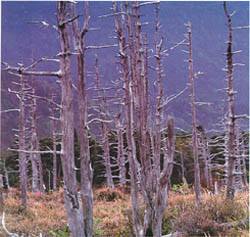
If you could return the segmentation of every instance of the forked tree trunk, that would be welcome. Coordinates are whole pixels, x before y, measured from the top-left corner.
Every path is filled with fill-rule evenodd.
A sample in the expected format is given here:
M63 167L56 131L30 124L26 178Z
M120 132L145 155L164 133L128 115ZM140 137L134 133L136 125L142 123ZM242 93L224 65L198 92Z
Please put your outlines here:
M57 8L58 26L60 38L61 53L60 62L60 70L62 74L60 78L61 80L61 85L62 99L61 104L62 108L61 115L62 137L62 154L61 156L63 172L64 190L64 197L66 210L67 212L69 228L71 232L71 236L74 237L86 236L85 232L83 216L81 204L79 200L77 189L76 170L74 158L74 127L73 94L73 89L71 77L70 63L70 43L68 27L67 20L66 15L67 17L67 3L62 1L57 3Z
M152 201L153 205L151 207L147 206L146 209L146 213L144 219L144 227L146 236L150 234L155 237L162 237L162 225L163 215L167 205L167 199L168 185L169 185L172 173L174 156L175 146L174 123L174 119L169 116L167 125L168 129L167 131L168 133L167 154L164 155L164 166L162 171L158 179L158 183L155 194Z
M133 105L133 99L131 83L129 76L129 67L127 51L126 38L125 40L126 34L124 24L121 28L121 26L119 18L117 12L116 2L113 2L113 8L115 15L115 22L117 37L119 45L119 49L121 61L123 78L125 94L125 103L126 125L126 131L128 147L128 155L130 167L131 194L132 204L132 212L133 226L134 232L136 236L143 236L143 229L141 221L140 212L139 192L138 181L138 177L137 173L139 168L137 163L135 139L134 136L134 128Z
M87 105L87 95L85 73L85 52L84 37L88 30L89 15L88 12L88 4L89 3L85 2L85 19L83 29L80 31L77 20L72 21L72 29L74 45L76 52L78 53L77 58L78 84L78 110L79 122L78 131L80 148L81 180L81 194L83 205L83 218L84 224L83 226L84 230L81 236L93 236L93 199L92 186L93 172L91 166L89 147L88 131L87 120L88 116ZM76 17L75 5L71 3L71 17Z

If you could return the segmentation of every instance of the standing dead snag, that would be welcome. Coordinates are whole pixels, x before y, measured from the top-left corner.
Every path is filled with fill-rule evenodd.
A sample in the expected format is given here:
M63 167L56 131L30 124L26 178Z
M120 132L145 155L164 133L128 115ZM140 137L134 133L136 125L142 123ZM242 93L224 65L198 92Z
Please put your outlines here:
M138 180L139 182L137 173L139 169L136 154L136 150L134 134L134 127L133 104L133 98L130 78L129 73L129 65L127 52L126 37L125 27L121 25L118 14L117 6L115 0L113 3L113 10L115 14L115 22L118 44L119 42L119 55L121 59L122 71L125 95L124 101L125 103L126 125L126 132L128 147L128 156L130 168L131 191L132 207L133 205L132 212L133 225L134 233L138 236L143 236L143 229L141 221L140 212L139 193ZM128 10L127 2L126 4L127 8L127 18L131 17L130 16L130 12Z
M234 96L235 92L233 89L233 63L232 58L233 54L232 49L232 31L231 16L228 12L226 6L226 2L224 2L223 5L225 13L227 18L228 28L228 44L226 56L227 58L227 75L228 75L227 79L228 89L227 87L228 101L228 122L229 126L228 137L228 155L227 176L227 194L226 199L229 200L233 200L234 196L235 188L233 184L234 174L233 175L234 170L235 154L235 122L234 101Z
M6 63L1 63L6 66L6 70L14 72L20 75L22 81L24 75L43 76L55 76L60 78L61 84L61 114L62 140L61 153L60 151L63 172L64 190L64 197L68 220L69 228L73 237L85 236L84 222L81 204L79 200L77 189L76 170L74 158L74 122L73 99L73 88L71 76L70 43L68 25L73 19L67 19L67 3L62 1L63 2L57 2L57 9L58 31L60 39L60 47L61 51L58 55L60 58L59 62L60 66L59 71L52 72L50 71L31 71L29 70L42 61L47 61L45 58L41 59L29 66L25 67L12 67ZM20 172L22 181L22 198L25 205L26 203L26 195L26 184L27 181L25 169L22 165ZM24 140L19 138L21 146L19 150L20 161L25 161L25 154L30 152L25 151ZM21 112L20 115L20 127L23 128L23 117ZM54 152L43 151L32 151L32 153L52 153ZM20 112L24 110L20 107ZM19 133L24 131L20 129ZM90 206L85 205L87 209ZM20 97L23 96L21 92ZM24 137L19 135L20 138Z
M19 160L19 167L20 177L21 191L21 195L22 203L26 208L27 204L27 174L26 159L26 155L22 150L26 150L25 137L25 129L24 118L25 114L24 101L25 97L24 92L25 88L24 77L23 75L20 75L21 83L21 88L19 96L20 101L19 104L19 111L20 109L19 118L19 138L18 136L19 141L19 145L18 149L21 151L18 152Z
M53 190L56 191L57 189L57 154L57 138L56 136L57 120L61 121L59 120L61 119L56 118L56 109L61 109L59 108L55 108L54 101L55 103L55 95L52 89L51 95L50 110L51 118L50 116L51 122L52 132L53 150Z
M78 85L78 104L79 124L78 131L80 148L81 180L81 194L83 205L84 230L80 236L93 236L93 203L92 182L93 174L91 166L89 148L88 129L87 122L88 114L87 107L87 103L85 71L85 51L84 38L88 30L89 17L88 8L88 2L85 2L85 18L84 25L81 31L78 26L77 17L76 15L75 4L71 2L71 18L75 19L72 23L72 28L74 47L77 54Z
M32 191L34 192L38 192L39 190L43 193L44 191L43 174L41 158L40 154L30 153L32 168ZM37 130L37 120L36 116L37 104L37 100L34 96L32 99L31 97L31 105L32 109L31 114L32 112L31 121L31 132L32 130L31 139L31 151L35 150L38 151L40 150L39 139L38 141ZM33 78L32 85L32 95L35 95L35 83ZM40 179L40 189L38 185L38 184Z
M191 28L191 24L190 21L187 25L188 30L188 34L187 36L188 40L189 58L188 63L189 61L189 70L190 90L191 105L192 117L192 134L193 154L194 158L195 176L195 187L196 201L199 203L201 201L200 192L200 171L198 155L197 133L196 122L195 100L194 80L193 67L192 48Z
M73 89L71 75L71 69L70 52L70 40L68 23L71 21L66 18L67 14L67 2L57 2L57 8L58 28L60 39L61 52L60 55L60 70L62 74L60 78L61 82L62 101L61 104L62 108L61 112L62 132L62 156L61 156L64 179L64 196L70 230L73 237L85 236L84 222L81 204L79 200L77 189L76 171L74 159L74 122L73 99ZM87 179L87 176L83 178ZM85 145L88 141L84 143Z
M114 188L114 182L113 182L111 166L110 155L109 143L107 122L104 120L107 120L106 115L107 117L107 100L105 96L106 95L102 95L100 86L99 71L98 58L96 55L96 62L95 66L96 76L96 87L98 94L98 104L101 122L102 138L102 144L104 152L104 161L106 170L107 186L107 187L112 188Z

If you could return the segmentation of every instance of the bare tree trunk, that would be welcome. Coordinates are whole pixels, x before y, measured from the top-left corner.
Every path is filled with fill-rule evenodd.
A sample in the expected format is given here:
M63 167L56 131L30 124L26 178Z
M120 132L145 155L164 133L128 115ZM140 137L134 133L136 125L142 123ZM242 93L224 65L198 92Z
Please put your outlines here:
M24 118L25 114L24 105L24 87L25 89L24 76L22 75L20 76L21 80L21 87L20 96L19 111L20 109L19 118L19 148L17 149L22 150L26 150L25 137L25 131ZM27 204L27 173L26 158L26 154L24 153L25 152L19 151L18 155L19 157L19 167L20 177L21 193L21 197L22 203L26 208Z
M235 151L236 157L235 161L234 174L234 185L237 190L242 190L242 167L241 163L242 159L241 158L242 154L240 142L240 128L238 124L239 123L236 123L235 132Z
M147 231L152 230L153 236L160 237L162 236L162 223L163 215L167 205L167 197L168 185L169 185L172 173L174 156L175 146L174 123L174 119L171 117L169 117L167 126L168 128L168 137L167 152L164 156L164 166L162 171L159 177L158 178L158 183L157 187L156 192L153 198L153 205L151 208L147 208L147 210L144 221L146 223L148 223L148 225L146 233L147 235Z
M88 2L85 2L85 19L83 29L80 31L78 24L76 20L72 22L72 26L73 38L75 50L79 53L77 57L78 83L78 100L79 132L78 130L80 148L81 176L81 195L83 204L84 232L82 232L82 235L89 236L93 236L93 199L92 186L93 172L91 166L89 147L89 145L87 119L88 118L87 103L85 71L85 53L84 38L88 30L89 17L88 8ZM75 5L71 3L71 17L76 17Z
M235 191L235 188L233 182L234 176L233 172L234 172L235 150L235 122L234 101L234 96L235 92L233 90L233 68L232 55L233 57L232 48L232 32L231 17L227 10L226 6L226 2L224 2L223 7L224 5L224 10L227 18L228 24L228 41L227 56L227 60L228 88L227 87L228 95L228 110L229 114L228 121L229 126L228 147L228 156L227 177L228 175L227 182L227 192L226 199L229 200L233 200Z
M4 208L4 198L3 193L4 189L3 180L3 176L4 175L0 174L0 211L3 212Z
M117 158L119 166L120 172L119 170L120 176L119 174L120 178L119 185L121 186L126 185L126 171L125 156L124 152L123 135L123 126L120 119L122 113L121 104L120 106L120 111L118 115L117 114L116 123L116 130L118 142L117 153Z
M76 170L74 158L74 127L73 94L73 89L71 77L70 62L70 43L68 27L66 16L67 16L67 2L57 2L57 8L58 26L60 38L61 53L60 62L60 70L62 73L61 77L62 103L61 121L62 129L62 156L61 156L63 172L64 184L64 195L65 205L67 212L69 228L73 237L86 236L85 232L84 223L81 204L79 200L77 189ZM88 177L83 177L86 179Z
M138 174L137 176L138 168L138 163L136 155L136 150L134 134L134 129L133 106L133 99L131 83L133 83L129 79L129 71L128 58L126 50L127 47L125 38L126 34L124 26L122 28L121 26L118 15L116 13L115 17L115 22L118 42L119 44L119 49L121 60L123 79L125 90L125 103L126 125L126 131L128 147L128 155L130 167L131 190L132 206L133 229L136 236L143 236L143 229L141 221L140 212L140 206L138 192L139 192L138 187ZM117 11L116 2L113 2L113 8L115 14ZM129 17L129 14L126 15Z
M211 173L210 166L210 157L208 143L208 139L205 131L204 128L201 127L198 132L200 136L199 142L201 151L201 155L204 165L204 175L206 184L206 188L210 188L211 187L210 178Z
M52 103L50 103L51 118L52 132L53 150L53 190L56 191L57 189L57 157L56 150L57 152L56 144L57 146L56 131L56 120L54 119L56 115L55 116L55 111L54 104ZM54 101L55 95L53 94L53 90L52 92L51 99L53 103Z
M40 153L34 154L35 153L31 154L32 172L32 191L36 193L39 189L41 193L44 193L44 189L43 172L41 157ZM39 151L40 149L39 141L37 133L37 119L36 115L37 105L37 100L34 96L32 99L32 113L31 124L32 122L31 128L32 132L31 139L31 150ZM32 86L32 95L35 95L35 83L33 79ZM38 188L38 181L40 181L40 185Z
M197 133L196 122L195 100L194 80L193 67L192 48L191 29L191 23L189 22L187 26L188 28L188 37L189 57L189 70L190 90L191 103L192 119L192 133L193 153L194 158L195 176L195 186L196 202L200 202L201 201L200 192L200 171L198 155Z
M184 150L182 147L181 156L181 168L182 180L183 184L187 185L188 184L186 179L185 176L185 168L184 163L185 155Z
M31 152L30 157L32 168L32 192L37 192L39 191L38 166L37 154L32 153ZM32 117L31 132L32 130L31 139L31 147L30 149L31 151L36 150L36 135L37 137L36 131L36 127L35 123L36 117L36 98L32 98ZM33 89L32 94L35 94L34 90L34 86ZM34 85L34 80L33 83Z
M99 70L98 59L96 55L96 62L95 66L96 74L96 82L97 90L98 94L99 104L98 104L101 122L102 132L102 144L104 152L104 158L106 171L107 183L107 187L112 188L114 188L114 184L112 176L111 164L110 157L109 141L108 134L108 129L107 124L105 121L107 114L107 104L105 95L102 95L101 92L99 74Z
M9 191L10 187L8 174L8 171L6 167L6 162L4 158L3 162L4 174L6 181L7 188Z

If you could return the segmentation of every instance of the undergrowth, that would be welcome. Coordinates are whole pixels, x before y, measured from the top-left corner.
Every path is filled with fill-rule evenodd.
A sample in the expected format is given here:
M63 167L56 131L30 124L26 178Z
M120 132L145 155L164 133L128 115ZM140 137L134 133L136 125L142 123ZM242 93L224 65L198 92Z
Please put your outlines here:
M183 234L182 236L223 236L241 237L249 236L248 229L248 225L244 221L248 216L248 193L237 193L233 202L225 202L225 196L223 193L217 196L206 193L202 195L202 202L196 205L194 194L189 190L185 190L185 195L171 191L168 198L168 206L164 214L162 229L164 235L177 231ZM62 190L48 194L40 195L28 193L28 206L26 209L21 205L20 194L17 190L12 190L5 200L4 210L6 214L5 219L6 226L9 231L13 233L22 234L25 236L37 236L41 233L45 236L70 237L70 233L67 225L67 221ZM133 236L132 212L129 188L117 188L115 189L102 188L94 190L94 236ZM145 206L141 205L141 218L143 221ZM0 236L6 236L2 227L0 227ZM230 226L224 225L231 222Z

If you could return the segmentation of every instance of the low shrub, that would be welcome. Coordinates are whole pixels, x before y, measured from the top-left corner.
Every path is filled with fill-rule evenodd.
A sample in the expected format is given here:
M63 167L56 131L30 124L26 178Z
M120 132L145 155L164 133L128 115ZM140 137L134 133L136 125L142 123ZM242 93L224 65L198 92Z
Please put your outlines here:
M94 194L94 198L99 201L103 201L110 202L117 200L125 200L127 197L127 195L126 195L118 189L117 188L113 189L109 188L103 188L96 190Z

